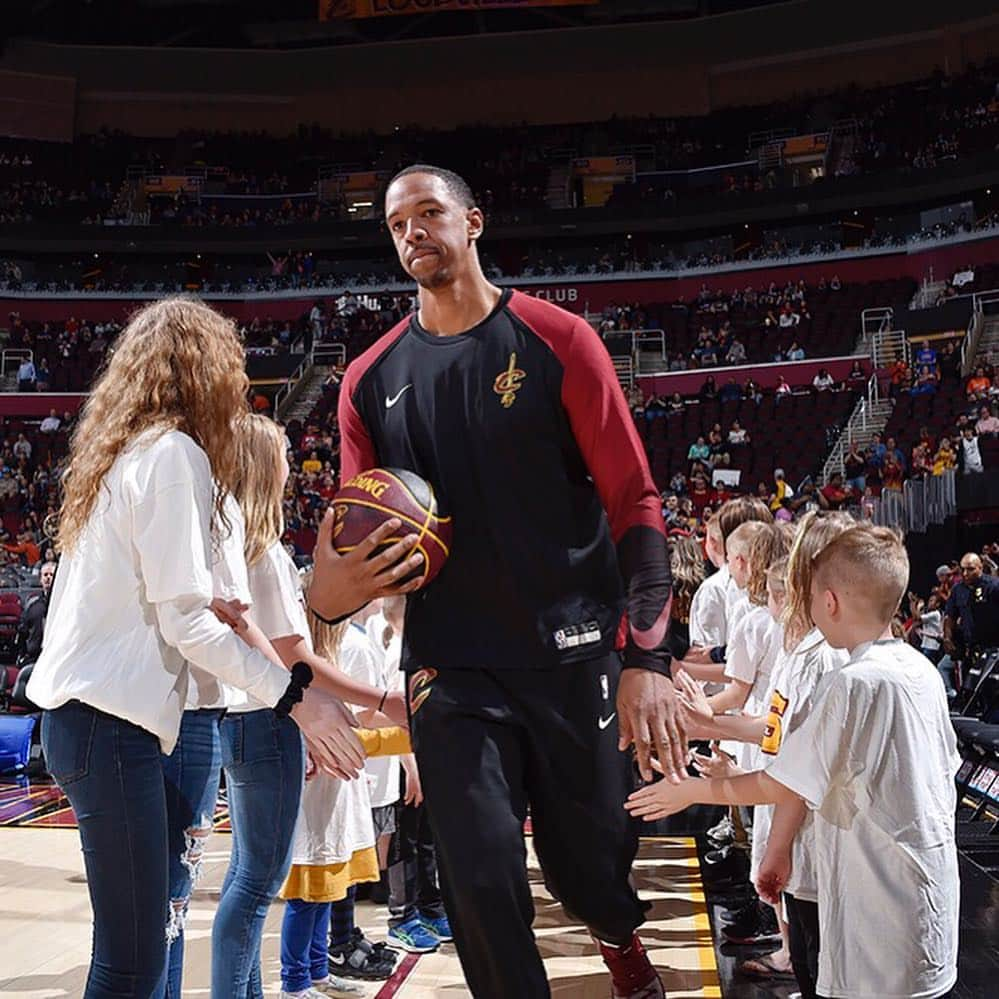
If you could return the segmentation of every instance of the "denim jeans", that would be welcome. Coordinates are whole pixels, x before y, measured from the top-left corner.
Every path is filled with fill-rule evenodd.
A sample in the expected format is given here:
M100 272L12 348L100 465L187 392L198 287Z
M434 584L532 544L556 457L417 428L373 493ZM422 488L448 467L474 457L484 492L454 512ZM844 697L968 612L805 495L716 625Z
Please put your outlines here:
M169 902L166 917L166 932L168 947L167 999L181 999L184 946L184 929L191 893L198 880L206 841L211 832L221 773L221 756L219 726L223 713L219 708L184 711L178 742L172 754L162 758L166 792L169 853Z
M256 711L226 714L220 726L222 761L225 769L233 837L231 857L212 931L212 999L263 999L260 971L260 943L267 910L287 875L291 861L291 848L304 777L304 746L298 727L289 718L279 719L270 708Z
M301 992L309 988L313 982L326 978L329 973L329 958L328 939L331 904L290 899L286 903L281 935L281 978L283 992Z
M165 985L167 951L164 922L168 899L168 847L166 798L159 740L146 730L75 700L43 714L42 743L50 772L68 799L78 822L94 922L91 962L83 999L150 999L161 996Z

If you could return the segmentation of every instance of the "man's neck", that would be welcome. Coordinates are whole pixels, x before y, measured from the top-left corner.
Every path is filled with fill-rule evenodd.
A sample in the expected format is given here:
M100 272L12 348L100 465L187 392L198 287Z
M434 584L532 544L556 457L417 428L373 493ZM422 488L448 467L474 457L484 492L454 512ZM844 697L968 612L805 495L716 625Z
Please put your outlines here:
M489 283L480 272L455 281L445 287L429 290L421 287L419 294L419 320L425 331L438 336L453 336L466 332L481 322L493 311L502 295L501 289Z

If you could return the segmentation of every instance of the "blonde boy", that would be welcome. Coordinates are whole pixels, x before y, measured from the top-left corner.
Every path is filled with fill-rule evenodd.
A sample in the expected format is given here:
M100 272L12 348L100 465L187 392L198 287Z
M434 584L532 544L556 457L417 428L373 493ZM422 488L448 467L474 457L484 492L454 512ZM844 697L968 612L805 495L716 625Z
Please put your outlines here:
M891 637L891 622L908 582L908 559L900 539L890 530L865 524L845 530L813 558L810 617L832 647L850 650L850 661L829 680L808 718L784 740L781 755L765 770L729 779L652 784L630 796L626 808L650 822L696 803L778 804L758 885L763 896L774 900L787 883L792 867L791 844L808 808L815 813L815 849L821 943L818 994L833 999L930 999L946 994L956 982L959 885L954 837L955 775L959 762L944 689L932 664L911 647Z

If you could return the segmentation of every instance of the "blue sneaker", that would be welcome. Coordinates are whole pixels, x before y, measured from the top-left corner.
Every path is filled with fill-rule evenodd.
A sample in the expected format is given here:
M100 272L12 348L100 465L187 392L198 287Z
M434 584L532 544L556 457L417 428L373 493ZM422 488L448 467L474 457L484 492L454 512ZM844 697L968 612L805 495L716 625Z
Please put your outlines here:
M453 936L447 915L436 918L429 918L421 916L420 921L425 929L436 936L440 942L449 942L453 940Z
M414 917L404 923L390 928L387 935L388 946L412 953L428 953L437 950L441 939L428 929L418 917Z

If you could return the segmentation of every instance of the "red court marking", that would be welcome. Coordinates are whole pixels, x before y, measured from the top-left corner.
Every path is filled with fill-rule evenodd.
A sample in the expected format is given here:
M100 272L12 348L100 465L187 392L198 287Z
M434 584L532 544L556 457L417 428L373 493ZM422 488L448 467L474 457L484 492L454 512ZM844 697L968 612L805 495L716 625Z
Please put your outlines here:
M77 822L72 808L67 806L54 812L21 823L27 827L77 828Z
M396 995L410 975L419 959L419 954L406 953L403 957L393 974L376 994L375 999L391 999Z

